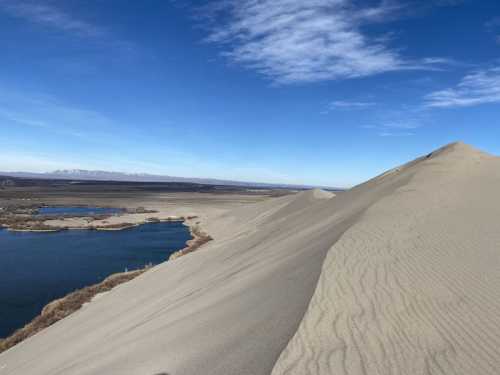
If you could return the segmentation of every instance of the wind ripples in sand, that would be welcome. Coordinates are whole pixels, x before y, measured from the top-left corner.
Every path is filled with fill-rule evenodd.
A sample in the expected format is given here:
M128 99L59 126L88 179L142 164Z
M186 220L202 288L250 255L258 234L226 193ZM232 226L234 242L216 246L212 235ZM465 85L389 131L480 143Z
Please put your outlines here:
M500 280L497 273L500 268L500 207L498 196L500 161L461 145L454 145L429 160L412 167L410 181L369 208L358 222L351 227L329 251L324 263L315 293L298 330L276 364L272 374L337 374L341 375L404 374L498 374L500 367Z

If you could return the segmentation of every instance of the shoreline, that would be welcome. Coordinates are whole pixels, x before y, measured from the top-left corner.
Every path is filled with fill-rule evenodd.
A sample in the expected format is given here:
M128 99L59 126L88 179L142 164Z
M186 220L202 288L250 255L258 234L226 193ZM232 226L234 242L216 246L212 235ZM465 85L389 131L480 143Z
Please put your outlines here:
M132 280L153 268L154 266L147 265L143 268L135 270L116 273L107 276L103 281L75 290L60 298L53 300L43 307L42 311L23 327L19 328L10 335L5 338L0 338L0 354L15 346L28 338L33 336L68 316L79 310L94 299L98 295L102 293L109 292L117 286ZM185 247L172 253L166 260L157 265L172 261L197 250L205 244L213 239L199 227L199 223L189 223L188 221L198 217L196 216L181 217L161 219L157 221L145 221L141 223L130 224L131 226L112 229L99 229L90 227L76 228L65 228L50 230L44 230L44 232L57 232L63 230L122 230L146 224L152 224L162 222L177 222L182 221L189 229L192 238L186 242ZM43 230L17 230L15 231L34 232L40 232Z
M6 231L15 232L30 232L49 233L53 233L60 232L66 230L66 228L45 229L23 229L8 227L7 227L2 228L8 230Z
M195 218L195 216L174 216L160 219L153 217L131 223L132 222L120 222L115 224L103 225L92 225L91 223L95 221L102 221L102 219L97 219L93 218L86 225L74 226L48 225L42 229L26 227L16 227L16 225L8 225L8 224L0 226L0 229L4 229L13 232L26 232L53 233L68 230L87 230L110 231L117 231L129 229L143 225L168 222L183 222ZM82 219L86 217L69 217L68 219ZM59 219L50 219L46 221L55 220ZM63 221L66 219L63 219L59 221Z
M167 261L171 261L179 258L195 251L205 244L213 240L213 238L201 229L198 224L188 225L185 220L182 224L188 226L192 239L188 240L186 243L187 246L175 252L170 255Z

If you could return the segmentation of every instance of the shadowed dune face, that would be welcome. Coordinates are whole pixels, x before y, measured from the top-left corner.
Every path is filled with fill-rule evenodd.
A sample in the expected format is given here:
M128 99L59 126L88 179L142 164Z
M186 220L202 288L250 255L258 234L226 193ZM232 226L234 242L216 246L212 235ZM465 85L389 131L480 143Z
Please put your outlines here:
M0 374L47 375L69 371L75 375L120 374L155 374L167 368L169 374L302 374L495 374L500 365L500 280L497 276L500 268L500 202L497 197L500 190L500 161L462 144L453 144L388 172L337 196L322 191L310 191L245 206L214 217L204 228L214 239L199 251L156 267L18 346L0 355Z

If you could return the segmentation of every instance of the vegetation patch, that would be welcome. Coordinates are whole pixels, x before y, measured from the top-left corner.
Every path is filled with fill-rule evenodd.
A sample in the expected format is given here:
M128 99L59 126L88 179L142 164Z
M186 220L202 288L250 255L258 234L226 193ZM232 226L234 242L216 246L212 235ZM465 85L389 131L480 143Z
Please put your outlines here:
M213 239L213 238L201 230L199 226L195 225L190 227L190 231L193 239L188 241L186 247L178 251L171 254L168 260L174 260L180 257L192 252L196 250Z
M0 353L8 349L68 316L81 308L83 304L90 302L93 297L98 294L109 291L118 285L131 280L148 270L150 266L145 268L128 272L113 274L100 283L75 291L60 299L54 301L45 306L40 315L22 328L16 331L9 337L0 341Z
M90 227L90 229L100 230L105 231L123 230L132 228L137 226L140 224L128 223L120 223L116 224L112 224L101 226Z

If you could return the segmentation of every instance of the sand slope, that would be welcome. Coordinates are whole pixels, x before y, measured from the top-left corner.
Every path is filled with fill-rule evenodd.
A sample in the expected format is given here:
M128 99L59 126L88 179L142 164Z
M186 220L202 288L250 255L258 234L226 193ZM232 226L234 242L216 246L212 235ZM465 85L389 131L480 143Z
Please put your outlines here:
M500 160L481 153L461 144L455 144L398 172L411 175L411 179L393 193L373 204L328 252L315 293L300 327L275 366L272 374L500 374ZM382 178L392 178L390 173Z
M156 267L142 276L117 288L73 315L0 355L0 374L45 375L135 374L140 375L171 374L332 374L497 374L500 362L500 161L462 144L454 144L335 196L324 192L314 191L273 199L239 208L204 220L203 227L216 239L199 251Z
M339 217L315 226L305 226L300 215L272 218L274 214L297 199L306 201L307 205L296 209L315 215L315 203L306 192L297 196L288 196L267 201L223 215L206 227L215 240L197 252L159 266L133 281L120 286L80 311L6 352L0 355L0 374L48 374L155 374L164 372L170 374L269 374L277 358L297 328L314 290L324 257L329 247L338 237L344 227ZM332 222L339 222L338 229L330 230ZM317 203L321 205L325 199L318 199Z

